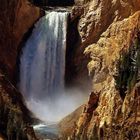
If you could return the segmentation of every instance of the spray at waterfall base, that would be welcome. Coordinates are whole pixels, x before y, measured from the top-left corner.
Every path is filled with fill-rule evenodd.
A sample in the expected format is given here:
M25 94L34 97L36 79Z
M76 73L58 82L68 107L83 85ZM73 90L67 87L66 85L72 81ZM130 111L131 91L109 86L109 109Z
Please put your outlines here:
M20 89L21 93L25 96L27 104L30 110L41 120L47 122L56 122L58 121L73 111L82 104L85 97L80 91L73 89L74 90L65 91L65 70L66 44L67 28L67 24L68 12L47 12L45 16L40 19L35 26L34 30L33 30L32 34L26 43L22 51L22 55L20 61L21 62L20 69Z

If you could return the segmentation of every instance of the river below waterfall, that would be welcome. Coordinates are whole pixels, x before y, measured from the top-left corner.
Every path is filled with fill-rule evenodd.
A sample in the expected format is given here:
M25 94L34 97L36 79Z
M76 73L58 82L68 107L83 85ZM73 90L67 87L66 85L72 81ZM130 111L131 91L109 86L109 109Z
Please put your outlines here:
M37 137L41 140L58 140L58 137L59 133L58 128L56 123L52 123L54 124L40 124L33 126Z
M21 92L25 98L28 107L34 114L38 118L42 121L46 123L53 122L58 122L67 115L72 112L84 102L85 96L75 89L66 90L65 87L66 50L67 28L68 16L68 12L64 11L47 11L45 16L43 17L36 23L31 35L25 44L24 49L23 47L20 62L20 80L19 87ZM46 125L42 124L34 126L36 134L44 140L47 139L56 139L58 135L58 131L56 125L56 124Z

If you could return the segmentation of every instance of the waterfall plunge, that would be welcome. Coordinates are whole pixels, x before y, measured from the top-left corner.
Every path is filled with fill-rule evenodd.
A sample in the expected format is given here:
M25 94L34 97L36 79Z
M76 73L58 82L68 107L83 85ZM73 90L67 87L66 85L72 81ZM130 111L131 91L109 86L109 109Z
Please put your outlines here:
M23 50L23 53L20 60L21 63L20 68L20 90L27 100L27 104L30 109L34 112L36 116L45 121L57 121L69 113L73 111L76 107L80 105L83 100L80 94L76 93L76 95L68 95L64 94L64 87L65 65L66 43L67 24L67 20L68 14L67 12L49 12L48 14L39 20L40 21L36 24L32 34L28 40Z
M30 96L37 99L43 99L45 95L49 98L50 98L52 94L50 93L53 93L53 98L55 93L58 93L55 91L58 91L63 90L64 86L65 63L66 41L66 37L67 17L67 13L54 12L50 12L37 23L33 32L31 36L27 42L23 51L23 54L21 58L21 66L20 68L21 72L20 79L21 79L20 83L20 87L21 91L24 95L28 97Z

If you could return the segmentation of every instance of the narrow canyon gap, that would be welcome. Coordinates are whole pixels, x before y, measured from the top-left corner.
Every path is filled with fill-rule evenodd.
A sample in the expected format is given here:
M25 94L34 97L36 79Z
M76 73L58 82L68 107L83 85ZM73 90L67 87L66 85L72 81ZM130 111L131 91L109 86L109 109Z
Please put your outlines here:
M80 94L74 95L74 96L70 94L66 94L65 89L65 66L66 46L67 26L68 16L68 12L58 12L52 11L54 12L46 12L46 15L39 20L34 29L25 46L22 51L22 54L20 60L20 85L19 85L21 93L25 96L28 106L34 113L37 117L44 121L49 121L54 122L58 121L71 112L77 107L82 104L83 100Z

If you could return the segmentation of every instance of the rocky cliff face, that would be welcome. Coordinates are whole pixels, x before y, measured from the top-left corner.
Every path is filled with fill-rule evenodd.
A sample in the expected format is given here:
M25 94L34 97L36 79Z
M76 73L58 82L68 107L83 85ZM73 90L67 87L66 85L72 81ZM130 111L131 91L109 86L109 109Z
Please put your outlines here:
M140 75L140 63L139 65L140 57L140 0L75 0L74 2L80 6L79 12L75 13L70 24L70 37L77 37L73 40L68 40L69 48L72 54L68 54L69 60L67 63L68 69L74 70L67 75L74 77L74 81L78 81L82 86L84 90L89 84L89 74L92 81L92 91L88 102L75 126L73 125L70 131L75 127L70 139L75 140L95 140L99 139L110 140L114 139L121 140L130 139L135 140L140 139L140 85L139 81ZM11 0L10 2L7 0L0 0L0 78L0 138L7 139L36 139L33 131L30 126L30 113L26 108L20 95L9 81L13 76L18 50L18 46L21 41L23 36L40 16L40 10L32 5L26 0ZM26 118L24 114L29 114Z
M22 140L22 139L27 140L36 139L33 130L30 126L31 116L30 118L30 113L26 107L25 106L23 102L21 94L17 91L11 83L10 81L13 77L14 70L16 65L18 49L18 46L23 36L28 30L35 22L40 16L40 10L32 5L26 0L0 0L0 140L2 136L4 138L2 139L15 140L15 139Z
M3 74L4 73L0 72L0 139L1 137L5 140L16 140L14 139L21 140L37 140L32 127L30 126L32 122L31 114L29 110L26 107L23 102L23 99L21 95L17 90L11 83Z
M75 110L75 111L68 115L59 122L58 125L59 130L60 134L60 138L63 140L67 139L67 138L71 133L72 132L76 125L76 122L79 120L80 116L81 112L82 114L83 109L85 106L86 105L81 105L80 107Z
M76 49L75 50L72 57L73 59L71 63L75 64L75 79L78 79L78 81L85 81L84 85L90 79L84 75L88 75L86 70L86 66L89 60L88 57L88 55L83 55L84 49L89 45L98 41L102 33L107 30L108 27L114 22L119 20L123 20L123 19L128 17L140 9L139 0L132 0L134 1L129 0L125 1L115 0L105 0L107 1L99 0L87 0L81 2L85 4L82 4L84 11L80 18L79 19L78 25L79 37L78 41L76 42L74 48ZM79 80L79 77L84 77L84 78Z
M80 20L79 25L79 31L81 39L81 49L79 46L79 50L86 47L85 54L90 56L90 61L88 64L89 74L92 78L93 83L92 88L93 92L91 94L88 102L86 107L83 112L71 137L71 139L80 140L89 140L100 139L109 140L115 139L119 140L132 139L140 139L140 103L140 92L139 79L140 63L139 65L140 57L140 0L128 0L124 1L116 0L108 0L104 1L104 0L99 1L95 0L88 3L85 7L85 11Z
M11 0L10 2L6 0L6 1L1 0L0 3L0 45L0 63L2 68L11 78L15 67L16 62L17 52L18 46L25 32L29 31L28 30L39 17L40 15L40 10L32 5L26 0Z

